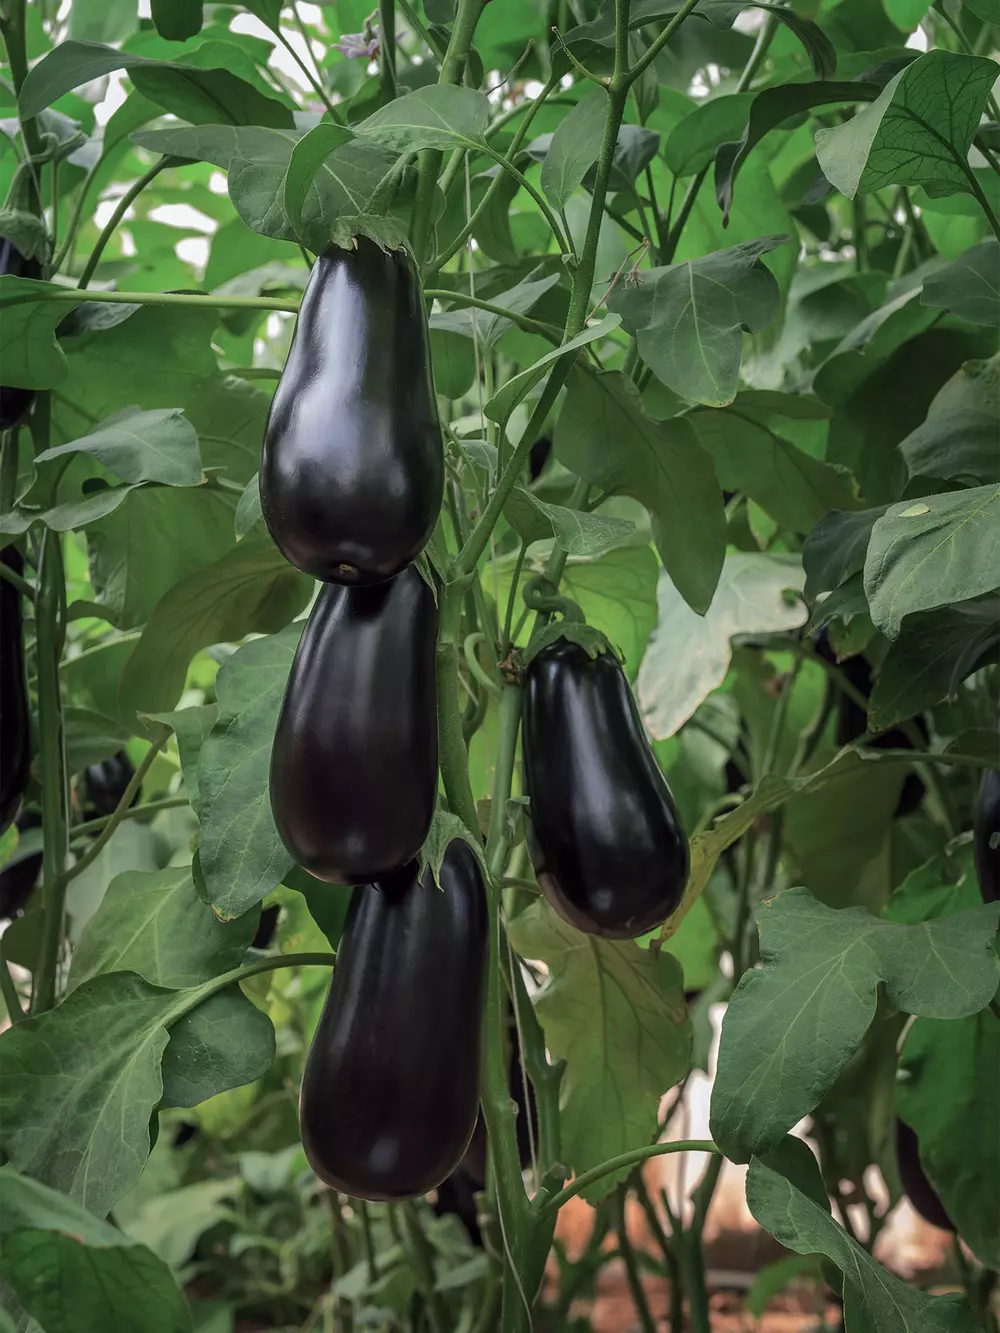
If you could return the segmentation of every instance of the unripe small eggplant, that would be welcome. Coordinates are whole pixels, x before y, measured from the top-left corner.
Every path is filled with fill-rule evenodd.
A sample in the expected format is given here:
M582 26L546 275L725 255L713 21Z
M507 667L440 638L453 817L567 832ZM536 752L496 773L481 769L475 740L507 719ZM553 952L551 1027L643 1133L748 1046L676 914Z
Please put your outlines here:
M452 841L442 861L439 888L428 869L419 879L415 862L394 877L354 891L328 996L310 1048L300 1092L299 1117L303 1147L316 1175L330 1186L353 1196L380 1202L417 1197L437 1187L457 1166L471 1140L479 1103L488 940L485 890L477 859L467 843Z
M362 235L355 250L332 249L317 258L305 290L290 351L270 409L263 442L259 483L262 511L273 540L289 562L317 579L362 586L387 580L403 570L424 548L436 524L443 493L444 469L443 448L430 369L429 342L419 280L408 254L385 251Z
M896 1138L897 1160L900 1182L906 1195L917 1213L926 1221L936 1227L954 1233L956 1229L929 1179L920 1160L918 1139L914 1130L898 1117L896 1123Z
M109 758L89 766L84 770L83 781L87 817L106 817L114 813L135 773L135 768L125 751L121 750ZM137 790L130 804L131 809L140 799L141 791Z
M1000 901L1000 770L994 769L983 772L980 785L975 814L973 841L974 860L981 895L985 903ZM1000 731L1000 712L998 712L998 731ZM992 845L995 838L997 845Z
M433 592L416 569L408 569L391 582L364 588L324 586L305 627L292 666L272 748L270 775L271 806L278 831L291 856L310 874L332 883L366 884L395 873L417 855L429 829L435 804L438 773L435 674L437 612Z
M580 645L561 638L538 652L527 667L523 700L523 744L525 786L529 801L528 846L540 887L557 911L580 931L612 938L634 938L662 923L680 904L689 868L688 844L674 801L647 740L629 684L616 658L609 652L593 658Z

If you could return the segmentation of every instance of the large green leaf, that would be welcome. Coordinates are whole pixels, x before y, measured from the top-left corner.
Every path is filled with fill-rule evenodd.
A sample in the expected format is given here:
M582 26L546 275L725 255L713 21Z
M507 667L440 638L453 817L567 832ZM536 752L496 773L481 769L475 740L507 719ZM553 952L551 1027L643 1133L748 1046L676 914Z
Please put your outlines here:
M962 682L976 670L995 658L995 649L1000 637L1000 599L991 597L965 604L915 614L904 621L899 637L892 643L882 663L869 702L870 725L875 732L885 730L928 709L948 696L954 696Z
M191 1314L165 1263L142 1243L104 1222L63 1194L16 1172L9 1166L0 1171L0 1272L26 1310L50 1333L80 1333L81 1329L105 1330L109 1333L191 1333Z
M698 443L691 425L680 419L657 423L643 414L637 391L628 378L616 373L592 375L577 371L571 378L569 393L555 429L555 449L558 460L591 483L606 490L633 496L651 512L656 547L673 582L690 606L699 613L706 612L714 594L725 552L725 523L720 491L710 458Z
M355 127L357 134L372 140L386 148L401 153L427 148L446 149L474 147L482 143L489 120L489 103L485 94L474 89L456 87L446 84L434 84L403 95L379 110Z
M67 314L67 305L61 302L43 300L45 292L52 289L52 285L8 274L0 275L0 307L2 311L0 345L4 368L4 381L6 385L38 389L52 388L63 381L67 374L66 357L55 337L55 330Z
M246 644L220 670L216 684L219 707L218 720L203 744L198 763L201 824L200 863L210 902L224 919L240 916L278 885L293 863L277 833L271 812L268 784L271 745L288 676L302 626L293 624L281 633Z
M990 485L893 504L874 525L865 563L864 582L873 622L890 639L897 638L905 615L976 597L1000 587L1000 486Z
M254 910L228 924L221 922L197 893L189 866L178 866L151 873L133 872L120 875L110 884L96 913L89 919L74 950L69 977L70 989L97 975L109 972L134 972L152 983L174 989L191 987L238 966L253 940L260 914Z
M562 210L571 195L581 184L587 172L599 156L607 110L607 94L597 89L586 94L560 123L552 137L541 171L541 183L543 191L554 208Z
M716 594L704 618L693 613L669 578L661 575L658 591L658 620L641 665L638 681L638 698L649 734L661 740L673 735L722 681L728 672L732 654L731 641L736 634L758 634L794 629L806 620L806 611L800 600L785 594L802 588L803 574L798 557L739 552L727 555Z
M969 361L942 387L931 404L926 421L902 441L900 447L911 477L954 478L966 484L1000 482L1000 358L1000 354L985 361ZM996 249L997 272L1000 276L1000 250ZM999 308L996 323L1000 324Z
M256 1006L237 985L214 995L180 1018L171 1028L161 1067L163 1086L161 1104L165 1107L194 1107L222 1092L250 1083L267 1073L275 1056L275 1032L268 1014Z
M867 551L875 523L885 513L887 505L858 511L831 510L812 528L803 545L802 562L806 577L804 589L807 599L812 602L819 593L832 591L863 570Z
M1000 1137L997 1133L997 1090L1000 1085L1000 1020L988 1009L955 1022L919 1018L908 1030L901 1054L901 1079L897 1093L899 1115L918 1134L920 1162L962 1237L983 1264L991 1268L1000 1267L1000 1199L994 1183L1000 1178ZM969 899L975 897L975 885L967 885Z
M998 70L994 60L935 49L924 54L891 79L877 99L847 123L816 133L816 153L826 178L849 198L893 185L924 184L936 192L969 191L971 171L966 160Z
M780 296L778 284L760 257L785 243L787 236L765 236L682 264L641 273L635 284L619 284L608 296L609 308L621 313L624 329L637 336L640 353L659 380L687 400L721 407L736 397L744 331L758 331L770 323L780 310Z
M483 407L483 415L492 420L503 423L507 421L515 406L524 399L530 390L556 361L582 347L599 340L614 331L621 323L619 315L608 315L602 321L585 329L574 338L556 348L522 371L508 379Z
M64 41L30 69L20 92L21 115L31 118L71 89L120 69L126 69L138 90L165 110L194 123L227 122L234 125L254 125L290 128L294 124L292 110L278 99L276 91L270 97L226 67L200 68L191 64L154 60L93 42ZM229 43L215 42L218 61L233 61L232 48Z
M578 511L543 501L529 491L516 486L505 509L505 516L526 543L547 537L554 537L558 546L573 556L596 557L620 543L634 532L635 525L630 520Z
M216 643L238 641L251 632L270 634L285 627L306 605L313 591L313 583L285 562L266 534L250 535L219 560L179 582L159 601L124 671L119 690L119 706L123 715L170 709L179 699L190 660L200 649Z
M754 99L750 93L737 93L715 97L696 107L673 127L666 141L663 151L664 160L674 176L682 178L693 175L709 165L715 157L718 149L726 142L738 139L746 125L749 111Z
M753 1158L746 1182L747 1205L756 1220L783 1245L799 1254L823 1254L839 1267L844 1276L844 1320L847 1333L978 1333L978 1324L968 1307L955 1295L933 1297L893 1276L833 1221L819 1169L808 1147L798 1139L787 1139L764 1157Z
M641 949L634 942L616 942L583 935L538 901L509 923L512 945L525 957L545 961L549 978L533 1002L553 1058L566 1061L560 1096L561 1157L577 1174L618 1154L651 1142L656 1133L658 1104L663 1094L683 1078L690 1068L691 1031L683 996L682 968L670 954ZM599 1201L629 1169L605 1177L583 1194L591 1202Z
M203 480L197 433L178 408L145 412L125 409L90 434L46 450L35 456L38 463L82 453L95 459L115 475L127 482L153 481L172 486L194 486Z
M922 305L948 310L966 321L994 329L1000 324L1000 243L992 238L974 247L950 264L928 275L924 281L921 294Z
M746 974L738 984L723 1022L711 1117L713 1136L731 1160L743 1162L774 1147L828 1090L860 1042L874 1015L878 985L884 985L889 1001L905 1012L927 1017L956 1019L978 1012L995 994L1000 966L992 946L1000 905L980 908L922 924L902 925L879 919L861 908L829 909L803 889L791 889L762 901L756 910L763 969Z

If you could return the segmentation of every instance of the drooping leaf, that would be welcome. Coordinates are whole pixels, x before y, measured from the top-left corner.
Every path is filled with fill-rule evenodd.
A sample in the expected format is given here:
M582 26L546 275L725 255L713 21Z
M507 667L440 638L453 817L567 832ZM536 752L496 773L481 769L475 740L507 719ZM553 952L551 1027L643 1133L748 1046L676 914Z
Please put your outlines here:
M801 589L804 575L797 557L741 552L727 555L714 600L703 618L696 615L681 597L669 577L661 576L658 589L659 617L639 672L638 696L645 724L652 736L662 740L674 734L727 675L731 658L731 639L738 634L754 634L793 629L806 621L807 613L802 601L785 593Z
M204 0L151 0L151 17L160 35L168 40L183 41L197 34L202 29Z
M990 59L932 49L894 76L874 102L845 124L816 132L816 153L826 178L848 198L896 184L920 184L944 193L970 190L968 153L999 67Z
M877 918L862 908L829 909L803 889L791 889L761 901L756 912L763 969L745 974L736 989L723 1022L711 1116L713 1136L732 1161L746 1161L775 1147L792 1127L819 1102L856 1049L874 1016L877 987L884 984L888 1001L905 1012L927 1017L956 1019L978 1012L995 993L1000 965L992 947L1000 906L982 907L918 925L900 925Z
M874 623L890 640L898 637L903 618L908 614L974 598L1000 586L1000 486L991 485L931 496L890 506L873 528L865 563L865 589Z
M294 231L299 231L302 224L302 212L313 182L324 163L334 151L352 138L351 132L345 128L332 122L321 122L296 143L292 149L284 182L284 210Z
M0 1171L0 1234L3 1239L0 1272L23 1306L50 1333L74 1333L83 1328L112 1330L116 1333L190 1333L192 1325L189 1309L166 1264L137 1239L96 1218L94 1214L56 1190L6 1167Z
M197 433L179 408L146 412L126 409L89 434L46 450L35 456L38 463L80 453L94 458L121 479L132 483L151 481L173 486L197 486L203 479Z
M799 1254L823 1254L839 1267L844 1276L844 1327L858 1333L977 1333L977 1322L964 1301L953 1295L933 1297L893 1276L833 1221L818 1165L808 1147L800 1140L789 1138L765 1156L752 1159L746 1185L747 1204L756 1221L783 1245Z
M595 557L617 545L634 531L634 524L627 520L599 514L591 514L548 503L520 487L515 487L504 513L524 541L529 543L542 537L554 537L557 544L570 555Z
M2 312L0 340L0 354L3 360L5 385L39 389L52 388L63 380L68 372L66 357L55 337L55 330L72 307L61 302L45 300L45 293L54 289L52 284L6 274L0 276L0 308Z
M832 510L815 525L806 538L802 553L802 561L806 576L804 591L808 600L813 601L819 593L836 589L853 575L862 572L873 527L886 510L887 505L852 512Z
M194 986L239 965L256 932L259 913L253 910L234 922L223 924L199 896L187 865L150 873L132 872L120 875L110 884L95 914L87 921L73 954L68 983L71 990L93 977L108 972L133 972L154 984L174 989Z
M124 671L119 689L119 705L124 715L169 709L176 703L182 691L189 662L199 650L214 643L238 641L251 632L270 634L285 627L306 605L312 593L312 582L286 563L267 536L249 536L215 563L181 581L158 603Z
M275 1031L268 1014L258 1007L235 985L212 996L178 1019L170 1029L169 1041L162 1060L162 1105L168 1107L195 1107L220 1093L250 1083L266 1074L272 1063L275 1052Z
M597 324L586 328L574 338L561 345L518 374L508 379L483 407L483 415L496 422L505 422L516 405L544 375L547 369L563 357L606 336L619 326L621 320L619 315L608 315Z
M141 720L163 723L174 731L178 748L186 794L192 808L197 812L199 808L199 794L197 778L197 765L201 747L216 721L218 709L216 704L195 705L178 711L142 715Z
M721 495L710 458L700 445L689 423L679 419L656 423L643 414L637 391L628 379L617 373L594 375L577 372L571 377L568 397L556 425L555 450L559 461L595 486L634 497L650 511L657 548L669 575L688 604L701 614L711 603L724 557L725 529Z
M545 902L536 902L510 922L511 943L524 957L544 960L549 978L533 1002L553 1058L567 1061L560 1090L561 1156L577 1174L629 1149L649 1143L656 1131L658 1105L663 1093L682 1079L690 1067L691 1039L680 966L671 955L642 949L632 942L615 942L582 935L558 917ZM605 1177L583 1194L591 1203L602 1199L627 1170Z
M921 293L921 303L929 307L946 310L971 323L993 328L1000 324L1000 242L992 238L974 247L950 264L929 275L924 281Z
M448 149L477 146L483 141L489 118L489 103L485 94L474 89L436 83L404 95L379 110L355 127L356 133L400 154L426 148Z
M900 447L911 477L955 478L967 484L1000 482L1000 359L1000 354L986 361L968 361L940 390L931 404L926 421L902 441ZM997 273L1000 279L1000 247L996 247Z
M663 155L672 175L682 178L696 174L711 162L722 145L738 138L745 128L749 111L754 99L750 93L736 93L715 97L696 107L673 127L664 146Z
M462 309L462 292L455 292L452 307L445 313L432 313L429 323L432 330L448 330L469 338L477 337L484 348L491 348L513 325L513 321L502 315L475 309ZM512 288L496 296L495 304L518 314L526 314L548 292L558 284L558 275L552 274L545 278L525 279Z
M541 171L541 186L546 197L555 209L562 210L571 195L581 184L587 172L600 154L607 108L607 95L598 88L586 94L560 123L552 137Z
M777 315L781 300L777 283L760 257L786 242L787 236L768 236L684 263L640 274L636 285L619 284L608 296L609 307L621 313L624 329L637 336L639 351L658 379L684 398L711 406L722 406L732 401L736 394L744 331L759 331Z
M220 670L216 684L219 707L219 718L203 745L198 763L201 823L200 863L211 903L224 919L240 916L278 885L293 863L278 836L271 813L268 785L271 745L287 678L302 627L294 624L281 633L246 644Z

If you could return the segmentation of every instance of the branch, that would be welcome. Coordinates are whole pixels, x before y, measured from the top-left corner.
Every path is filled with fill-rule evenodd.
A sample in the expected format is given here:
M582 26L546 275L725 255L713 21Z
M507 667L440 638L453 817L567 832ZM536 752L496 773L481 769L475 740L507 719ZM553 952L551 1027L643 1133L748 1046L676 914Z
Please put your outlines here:
M605 1176L625 1167L631 1166L652 1157L677 1152L699 1151L722 1156L721 1149L710 1140L683 1140L675 1142L653 1144L625 1152L583 1173L557 1194L542 1202L537 1214L543 1219L556 1213L572 1198Z

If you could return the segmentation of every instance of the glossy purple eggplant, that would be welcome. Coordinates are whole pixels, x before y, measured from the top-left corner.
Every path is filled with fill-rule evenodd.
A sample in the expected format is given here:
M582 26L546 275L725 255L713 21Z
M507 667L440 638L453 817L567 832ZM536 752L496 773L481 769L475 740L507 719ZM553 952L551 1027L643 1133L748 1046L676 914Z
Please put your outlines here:
M415 1198L438 1186L457 1166L471 1140L479 1103L488 940L485 890L477 859L467 843L452 841L442 861L439 889L428 869L419 880L415 863L389 879L354 891L328 996L310 1048L300 1092L299 1117L303 1147L316 1175L330 1186L355 1197L378 1201Z
M981 779L975 814L973 840L974 860L979 887L984 904L1000 901L1000 768L984 771ZM1000 710L997 719L997 729L1000 733ZM1000 734L996 745L1000 751Z
M689 868L688 844L674 801L647 740L630 687L616 658L608 652L592 659L583 647L561 638L537 654L527 667L523 700L523 745L525 787L530 802L528 844L540 887L559 914L582 931L611 938L634 938L660 924L680 904Z
M433 591L415 569L408 569L389 583L355 589L333 585L322 588L296 651L273 743L270 772L271 805L277 829L288 851L304 869L319 879L342 884L369 883L396 872L417 855L429 829L435 803L438 776L435 672L437 613Z
M914 1130L898 1117L896 1123L896 1143L898 1171L903 1190L918 1214L926 1221L937 1228L954 1233L956 1229L933 1186L927 1176L920 1159L918 1138Z
M368 238L358 237L356 250L331 249L317 258L304 294L290 351L271 406L263 443L259 483L263 515L275 543L292 565L316 578L337 583L366 585L392 578L424 549L437 520L443 493L444 468L442 440L431 375L427 327L418 277L407 253L386 252Z

